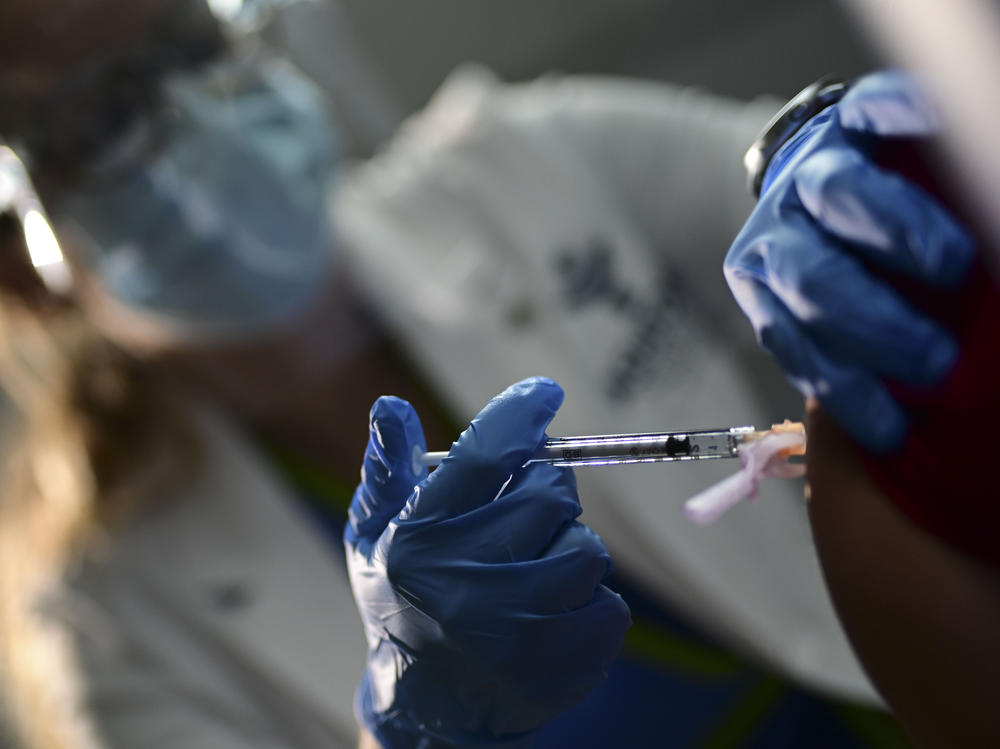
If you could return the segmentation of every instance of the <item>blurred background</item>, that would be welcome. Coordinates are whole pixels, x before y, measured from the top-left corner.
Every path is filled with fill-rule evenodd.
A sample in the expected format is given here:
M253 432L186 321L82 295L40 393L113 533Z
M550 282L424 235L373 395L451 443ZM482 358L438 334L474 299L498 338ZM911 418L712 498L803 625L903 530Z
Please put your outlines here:
M877 54L839 0L607 0L351 0L207 0L215 12L254 26L272 4L279 7L262 32L329 93L343 128L344 149L350 157L362 158L376 152L406 116L420 109L454 67L467 62L481 63L507 82L528 80L550 72L599 74L669 81L746 99L769 94L785 100L820 75L833 73L850 78L880 64Z
M842 2L833 0L637 0L496 0L470 3L459 0L425 0L403 3L393 0L308 0L287 3L271 33L303 69L354 106L353 132L361 152L389 133L398 118L421 107L454 65L469 61L480 62L508 81L526 80L550 71L594 73L648 78L699 86L718 93L747 98L767 93L787 98L824 73L852 76L877 65L877 56ZM240 0L215 0L231 6Z

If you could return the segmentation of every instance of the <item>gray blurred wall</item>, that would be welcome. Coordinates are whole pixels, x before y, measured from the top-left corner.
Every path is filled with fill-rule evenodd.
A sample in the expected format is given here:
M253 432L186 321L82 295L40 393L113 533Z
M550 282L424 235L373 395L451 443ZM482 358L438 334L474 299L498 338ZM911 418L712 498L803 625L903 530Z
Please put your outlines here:
M483 63L507 80L524 80L552 70L635 76L702 86L720 93L749 98L762 92L788 97L825 72L853 76L880 63L838 0L312 0L287 15L282 42L307 70L344 96L362 99L352 104L353 112L371 110L367 128L376 139L387 136L384 120L393 120L420 107L455 65L469 60ZM348 69L360 62L364 69L363 82Z

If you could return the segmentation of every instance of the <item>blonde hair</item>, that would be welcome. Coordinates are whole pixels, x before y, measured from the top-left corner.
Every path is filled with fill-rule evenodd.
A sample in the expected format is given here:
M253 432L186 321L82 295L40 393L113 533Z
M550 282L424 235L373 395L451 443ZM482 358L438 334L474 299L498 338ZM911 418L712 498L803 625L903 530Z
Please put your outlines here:
M157 489L189 465L195 451L190 432L180 419L169 390L156 380L152 372L98 335L70 305L49 305L40 310L0 294L0 384L10 398L13 414L5 434L0 503L0 702L22 744L33 749L88 749L99 746L82 706L82 692L70 634L44 613L43 603L59 595L68 571L86 555L99 553L136 505L154 498Z
M73 305L39 297L37 276L32 290L22 286L25 251L20 231L6 231L0 215L0 392L9 398L9 408L0 408L0 432L0 686L0 707L23 745L32 749L89 749L98 743L86 717L70 634L40 604L59 595L74 564L110 544L114 531L138 505L148 503L195 467L198 444L170 389L156 376L155 368L134 359L99 335ZM151 39L183 54L175 61L182 66L196 65L221 51L225 39L207 5L201 2L102 0L1 0L0 11L0 131L4 139L27 143L37 135L38 112L67 71L79 69L96 55L100 60L145 49ZM31 177L43 200L66 188L81 155L74 149L52 156L44 147L35 156ZM43 122L63 123L49 115Z

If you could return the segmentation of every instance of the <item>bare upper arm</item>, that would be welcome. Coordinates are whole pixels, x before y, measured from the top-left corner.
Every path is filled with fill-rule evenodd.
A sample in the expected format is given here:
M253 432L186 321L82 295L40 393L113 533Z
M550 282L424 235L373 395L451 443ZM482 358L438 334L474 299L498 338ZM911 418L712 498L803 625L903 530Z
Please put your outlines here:
M1000 747L1000 573L966 557L916 527L891 504L864 471L843 431L816 405L810 403L808 476L811 522L826 581L843 624L868 674L916 741L927 747Z

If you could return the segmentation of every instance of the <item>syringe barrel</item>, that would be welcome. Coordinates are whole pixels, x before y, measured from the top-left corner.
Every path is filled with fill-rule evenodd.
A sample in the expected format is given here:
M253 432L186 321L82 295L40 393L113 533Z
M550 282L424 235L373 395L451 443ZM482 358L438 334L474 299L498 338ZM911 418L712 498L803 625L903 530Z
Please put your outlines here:
M561 466L631 464L726 458L736 457L738 446L744 437L756 431L754 427L734 427L722 430L702 430L687 432L607 435L555 438L547 440L540 451L529 462L545 462Z

